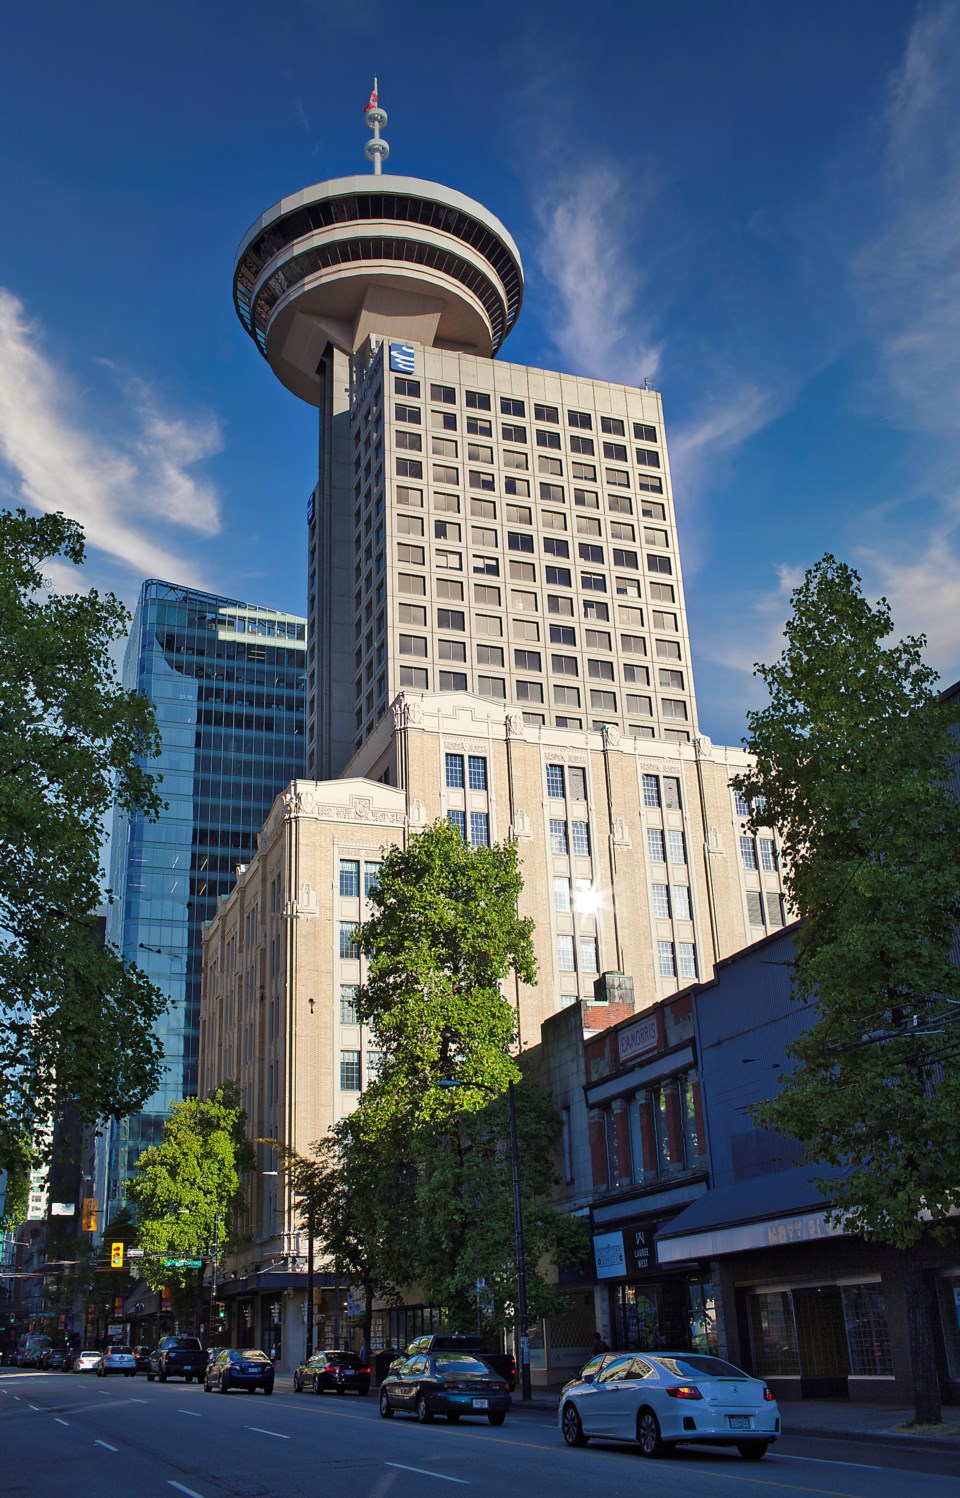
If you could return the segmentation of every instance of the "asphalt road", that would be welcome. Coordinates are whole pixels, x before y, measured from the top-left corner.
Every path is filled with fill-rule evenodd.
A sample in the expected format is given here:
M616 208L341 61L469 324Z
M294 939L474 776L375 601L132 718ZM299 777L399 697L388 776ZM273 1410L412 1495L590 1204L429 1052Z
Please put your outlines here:
M782 1498L785 1494L865 1498L957 1498L960 1454L787 1436L760 1464L745 1464L734 1451L684 1448L664 1460L648 1464L635 1448L591 1442L587 1449L568 1451L545 1411L512 1412L499 1430L477 1420L421 1426L404 1416L381 1420L375 1398L249 1393L205 1395L198 1384L147 1384L146 1380L1 1370L0 1375L0 1492L7 1498L30 1498L66 1492L110 1498L293 1498L453 1498L453 1486L472 1486L474 1497L581 1498L585 1490L607 1498L634 1498L647 1489L661 1498Z

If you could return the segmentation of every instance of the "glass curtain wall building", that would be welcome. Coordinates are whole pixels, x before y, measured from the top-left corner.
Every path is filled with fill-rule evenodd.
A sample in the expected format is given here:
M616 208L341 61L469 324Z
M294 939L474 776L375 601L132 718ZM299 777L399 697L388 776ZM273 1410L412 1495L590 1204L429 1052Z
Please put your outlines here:
M113 826L110 883L115 899L108 916L107 938L147 973L172 1001L159 1023L165 1058L162 1085L140 1113L112 1126L100 1143L97 1186L105 1226L123 1200L125 1184L141 1151L159 1140L172 1103L197 1092L202 927L234 884L236 866L247 863L256 851L258 835L275 797L291 779L303 775L306 626L302 618L156 580L143 583L128 642L123 673L124 686L144 693L155 707L163 748L157 763L167 807L157 822L118 814Z

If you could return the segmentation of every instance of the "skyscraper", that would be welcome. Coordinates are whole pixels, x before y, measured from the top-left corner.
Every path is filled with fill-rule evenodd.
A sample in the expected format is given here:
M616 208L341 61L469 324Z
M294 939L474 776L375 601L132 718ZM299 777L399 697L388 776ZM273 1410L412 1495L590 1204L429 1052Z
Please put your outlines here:
M233 885L237 868L255 855L260 829L276 795L303 767L305 620L273 610L151 579L143 584L127 647L123 672L124 686L142 692L154 705L163 744L158 769L167 806L157 821L117 814L113 828L110 883L116 899L108 914L107 938L148 973L172 1001L158 1025L164 1049L164 1079L141 1113L113 1125L99 1150L97 1187L106 1226L142 1148L157 1142L172 1103L196 1092L201 971L201 929Z

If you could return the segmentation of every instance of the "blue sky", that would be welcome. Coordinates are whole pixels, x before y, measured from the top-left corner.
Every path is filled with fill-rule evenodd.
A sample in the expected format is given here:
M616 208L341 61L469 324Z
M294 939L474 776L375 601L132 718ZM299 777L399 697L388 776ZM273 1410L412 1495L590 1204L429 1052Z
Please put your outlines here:
M702 729L717 741L739 743L746 708L759 698L751 663L775 657L791 585L827 549L860 568L868 595L889 597L899 632L928 632L928 656L948 683L960 675L960 5L881 0L670 0L660 5L530 1L512 6L289 0L280 8L219 0L162 6L53 0L16 10L5 20L0 163L0 492L4 503L63 510L84 522L91 546L85 581L133 599L145 574L198 584L296 612L305 608L305 504L315 473L315 414L281 388L240 328L229 297L234 248L254 217L284 194L323 179L365 170L362 107L378 72L394 171L449 183L499 214L520 246L527 277L526 304L503 357L608 379L651 382L662 390L671 451ZM53 580L74 589L79 579L65 567Z

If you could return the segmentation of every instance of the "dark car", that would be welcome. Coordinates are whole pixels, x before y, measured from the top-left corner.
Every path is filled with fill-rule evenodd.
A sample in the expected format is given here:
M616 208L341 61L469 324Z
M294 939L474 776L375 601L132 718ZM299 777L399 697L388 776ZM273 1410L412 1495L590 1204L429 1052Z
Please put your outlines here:
M225 1394L234 1388L243 1388L252 1391L261 1386L265 1394L272 1395L274 1388L274 1365L267 1355L260 1350L223 1348L218 1350L217 1355L208 1366L203 1381L204 1392L212 1392L215 1387L219 1393Z
M132 1348L135 1360L137 1373L145 1372L150 1374L150 1355L151 1349L145 1345L139 1345Z
M206 1366L206 1355L199 1338L186 1336L170 1336L163 1338L158 1347L150 1351L149 1359L148 1382L156 1378L161 1383L172 1377L183 1377L188 1384L194 1377L203 1378Z
M365 1397L369 1392L371 1375L370 1366L353 1353L341 1351L319 1351L298 1366L293 1375L293 1392L300 1393L308 1388L318 1395L330 1389L339 1394L351 1390Z
M429 1423L438 1414L445 1415L449 1423L455 1423L464 1415L485 1416L492 1426L502 1425L511 1404L511 1396L506 1383L479 1356L454 1352L440 1352L407 1358L391 1370L380 1388L380 1415L390 1419L398 1409L415 1415L420 1423Z
M68 1350L62 1347L51 1347L43 1350L40 1355L39 1366L43 1369L54 1371L65 1371L65 1362Z
M495 1373L506 1381L511 1392L516 1388L516 1363L512 1354L500 1352L492 1348L486 1338L478 1335L454 1332L423 1334L408 1345L405 1356L409 1357L419 1354L446 1351L461 1352L481 1357ZM391 1368L398 1365L404 1358L398 1358Z

